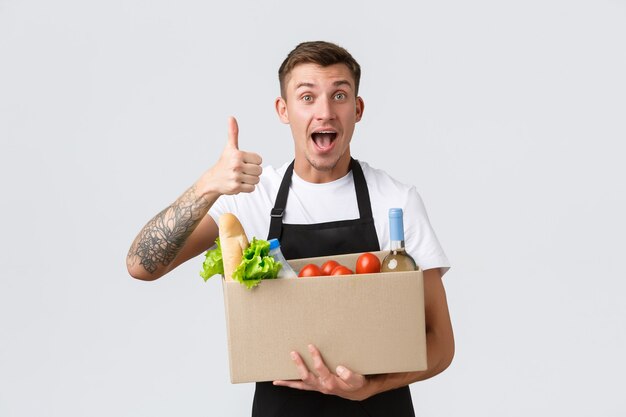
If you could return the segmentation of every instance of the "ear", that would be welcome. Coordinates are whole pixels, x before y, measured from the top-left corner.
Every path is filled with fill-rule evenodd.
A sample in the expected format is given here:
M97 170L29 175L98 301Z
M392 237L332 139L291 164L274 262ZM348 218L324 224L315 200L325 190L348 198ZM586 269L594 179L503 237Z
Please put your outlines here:
M282 97L278 97L275 101L275 108L281 122L286 123L284 124L289 124L289 120L287 106L286 102Z
M363 114L364 108L364 102L363 100L359 95L356 99L356 122L359 122L361 119Z

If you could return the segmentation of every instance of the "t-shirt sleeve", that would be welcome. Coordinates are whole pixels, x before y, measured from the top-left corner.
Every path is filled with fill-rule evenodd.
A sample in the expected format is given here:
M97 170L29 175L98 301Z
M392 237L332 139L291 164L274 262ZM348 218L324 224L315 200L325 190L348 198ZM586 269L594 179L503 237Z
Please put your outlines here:
M223 195L218 198L210 209L209 208L208 214L212 217L216 224L219 224L219 219L222 214L227 213L233 213L237 216L236 203L233 197L228 195Z
M422 270L426 270L436 268L440 268L443 276L450 268L450 264L431 225L422 199L415 187L411 187L408 194L404 215L405 243L407 251L415 260Z

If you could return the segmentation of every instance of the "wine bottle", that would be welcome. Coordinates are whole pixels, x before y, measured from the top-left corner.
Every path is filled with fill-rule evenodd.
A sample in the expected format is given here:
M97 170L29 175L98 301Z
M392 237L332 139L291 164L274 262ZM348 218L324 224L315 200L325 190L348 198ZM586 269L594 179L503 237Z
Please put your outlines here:
M389 211L390 237L390 251L383 260L381 267L381 272L413 271L419 269L414 260L406 251L405 248L403 222L403 210L400 208L391 208Z

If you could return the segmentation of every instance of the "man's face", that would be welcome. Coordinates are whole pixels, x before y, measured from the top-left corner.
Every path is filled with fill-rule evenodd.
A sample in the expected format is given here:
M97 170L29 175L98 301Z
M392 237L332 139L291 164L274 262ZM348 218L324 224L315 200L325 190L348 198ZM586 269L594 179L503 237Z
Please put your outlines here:
M276 99L276 109L281 120L290 125L295 144L296 172L305 179L314 182L324 182L339 178L346 174L350 158L350 143L356 122L360 121L364 107L362 99L355 96L355 82L347 66L342 63L324 67L314 64L299 64L286 77L285 97Z

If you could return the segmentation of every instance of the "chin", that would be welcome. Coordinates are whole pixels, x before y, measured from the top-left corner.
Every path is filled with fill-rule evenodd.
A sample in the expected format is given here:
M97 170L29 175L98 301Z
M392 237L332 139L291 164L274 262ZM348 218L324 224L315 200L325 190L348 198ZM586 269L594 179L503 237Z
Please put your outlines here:
M336 167L337 163L337 161L332 162L326 161L322 161L313 159L309 159L308 161L310 165L314 168L319 171L330 171Z
M334 170L341 160L341 155L340 157L330 156L325 157L317 157L319 156L312 157L308 157L307 159L310 165L315 169L319 171L330 171Z

